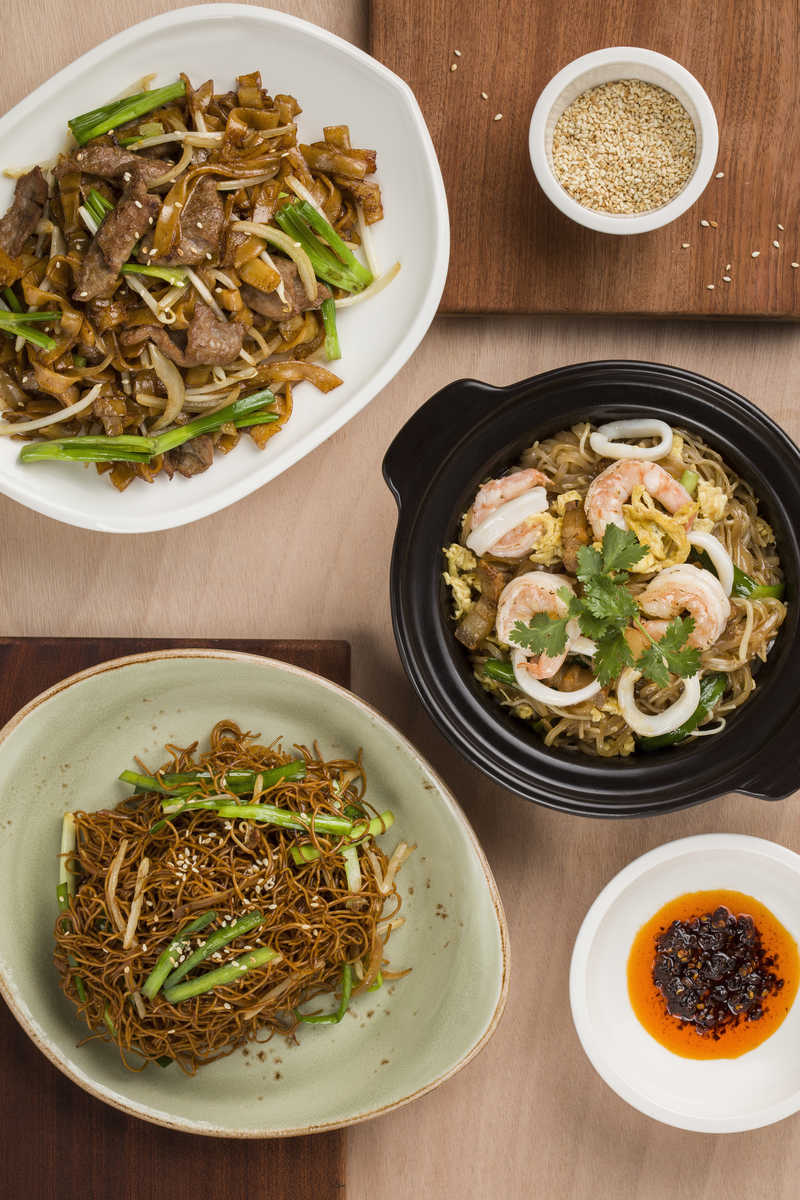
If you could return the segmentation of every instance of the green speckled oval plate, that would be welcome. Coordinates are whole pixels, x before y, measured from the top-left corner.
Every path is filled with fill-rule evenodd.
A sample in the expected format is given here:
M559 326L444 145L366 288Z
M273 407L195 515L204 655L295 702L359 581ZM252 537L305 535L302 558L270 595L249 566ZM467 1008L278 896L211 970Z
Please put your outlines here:
M57 1067L88 1092L130 1114L176 1129L215 1136L252 1137L291 1135L342 1126L380 1115L431 1090L461 1068L485 1045L497 1026L507 995L509 967L507 927L495 882L472 830L454 798L409 742L376 711L346 690L304 670L259 657L216 650L160 651L107 662L67 679L30 702L0 733L0 991L24 1030ZM363 747L371 802L396 814L395 836L418 845L400 874L406 924L392 936L392 963L414 969L390 989L359 998L341 1025L303 1028L295 1047L278 1038L202 1068L193 1079L176 1070L126 1072L114 1047L97 1041L77 1048L84 1029L60 990L51 954L61 816L68 808L95 809L119 802L126 790L115 778L138 755L151 763L160 762L163 745L203 739L222 716L269 737L283 735L286 744L318 742L325 757L348 756Z

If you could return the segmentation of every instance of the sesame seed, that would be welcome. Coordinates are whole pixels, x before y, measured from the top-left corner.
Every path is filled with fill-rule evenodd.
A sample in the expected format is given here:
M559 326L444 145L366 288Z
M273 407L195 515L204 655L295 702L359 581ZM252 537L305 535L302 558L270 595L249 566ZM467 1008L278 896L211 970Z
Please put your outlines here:
M776 248L780 248L780 244L778 240L773 240L772 245Z
M502 119L503 115L503 114L499 112L497 113L496 113L493 119L495 122L498 121Z
M81 291L80 294L80 298L84 298L88 296L88 291Z
M131 178L131 174L129 171L125 171L122 177L124 182L130 182Z
M456 57L461 57L461 51L455 48L453 52Z
M779 231L784 231L784 225L780 223L777 223L777 227Z
M720 179L724 177L724 172L720 171L718 172L717 172L715 178Z
M457 69L457 64L453 62L450 66L450 71L454 73Z
M484 91L480 92L480 97L484 100L488 100L488 94Z
M731 282L731 278L728 274L723 276L723 281L729 283Z
M756 258L760 256L760 251L755 251L751 252L751 256L752 258Z
M718 228L718 222L712 220L709 223L712 228Z
M728 271L732 270L731 269L731 265L729 262L726 266L725 270Z
M685 249L690 248L690 243L682 243L682 247L681 248Z
M708 284L710 285L706 285L708 291L709 290L714 290L715 285L713 284Z
M200 221L196 221L196 226L198 229L202 229L204 224Z
M703 227L709 227L709 221L705 219L701 219L699 224Z
M142 210L143 206L142 202L138 200L134 200L134 205L138 208Z
M796 262L792 262L791 265L792 269L796 269L800 268L800 263Z
M213 256L211 252L207 251L205 254L206 259L211 260Z

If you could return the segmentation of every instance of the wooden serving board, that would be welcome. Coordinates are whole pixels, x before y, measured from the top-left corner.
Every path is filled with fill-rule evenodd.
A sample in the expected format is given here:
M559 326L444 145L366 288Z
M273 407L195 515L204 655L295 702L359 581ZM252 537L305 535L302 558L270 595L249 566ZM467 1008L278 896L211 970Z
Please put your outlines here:
M607 314L798 319L800 315L800 270L789 265L800 260L800 188L797 181L800 144L800 73L797 61L800 6L793 0L576 0L565 6L546 0L481 0L467 5L454 0L371 0L371 52L409 83L421 104L442 165L453 227L450 269L441 308L448 313ZM645 47L675 58L694 74L712 98L720 129L719 172L695 206L667 228L638 236L603 235L574 224L549 202L535 180L528 155L528 125L539 92L560 69L585 52L616 45ZM717 222L717 228L700 226L700 219Z
M0 1001L0 1196L32 1200L55 1196L93 1200L223 1200L248 1200L259 1195L279 1200L341 1200L344 1195L344 1132L338 1131L297 1138L239 1140L196 1137L167 1130L129 1116L91 1097L58 1071L34 1046ZM350 646L344 641L304 641L100 638L96 639L24 638L0 640L0 726L31 698L64 677L111 658L152 650L203 646L262 654L306 668L348 687L350 677Z

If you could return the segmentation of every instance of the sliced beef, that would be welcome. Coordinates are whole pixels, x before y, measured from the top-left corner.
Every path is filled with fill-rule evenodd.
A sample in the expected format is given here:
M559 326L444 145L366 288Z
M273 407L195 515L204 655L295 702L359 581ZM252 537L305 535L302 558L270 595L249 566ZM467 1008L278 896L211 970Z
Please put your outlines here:
M287 304L283 303L278 292L265 293L247 284L243 285L240 290L244 302L254 311L275 321L283 321L312 309L318 309L324 300L330 298L332 292L323 284L318 282L318 292L316 301L311 300L300 279L296 265L289 259L273 255L273 261L281 276Z
M157 197L149 194L142 176L134 176L126 187L114 210L106 217L94 238L81 266L73 299L83 301L111 295L117 283L121 267L128 259L135 244L149 228L158 213L160 202Z
M220 321L206 304L198 303L187 333L187 343L184 355L184 365L227 365L238 357L242 347L244 332L243 326L236 322Z
M224 209L214 179L204 175L194 189L181 215L179 239L171 253L164 257L155 257L149 253L152 246L152 237L144 238L138 252L139 261L144 263L183 266L218 263L221 256L221 243L224 224Z
M115 181L130 182L123 177L127 174L131 175L131 181L137 174L148 186L156 179L164 174L169 164L162 160L145 156L111 144L96 144L77 149L74 154L60 161L55 172L58 178L72 171L88 174Z
M181 367L205 365L227 365L236 359L242 347L244 331L242 326L237 322L220 321L206 304L197 303L194 315L187 331L185 349L180 347L162 326L150 325L137 326L123 332L120 336L121 345L128 349L151 340L169 358Z
M165 455L165 466L170 476L176 471L186 477L190 477L203 472L211 466L214 458L214 450L212 438L208 435L200 435Z
M22 252L25 242L34 231L42 215L48 192L47 185L40 168L37 166L17 180L12 205L0 222L0 247L12 258L18 257Z

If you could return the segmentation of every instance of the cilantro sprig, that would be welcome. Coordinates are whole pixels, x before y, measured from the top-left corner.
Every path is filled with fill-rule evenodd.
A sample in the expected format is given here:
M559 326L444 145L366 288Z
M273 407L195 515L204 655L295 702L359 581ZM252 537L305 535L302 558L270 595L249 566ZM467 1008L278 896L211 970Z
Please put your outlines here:
M667 685L670 674L687 677L696 673L700 666L699 652L686 644L694 628L692 617L674 619L659 640L652 638L640 620L636 599L628 588L629 570L648 553L649 547L640 543L632 532L611 524L606 527L601 548L583 547L579 549L577 576L583 587L583 595L579 597L564 587L557 594L567 610L560 617L538 612L528 623L516 621L509 641L532 653L556 657L565 650L568 640L567 623L575 618L582 633L596 643L593 664L596 677L603 687L615 680L626 666L634 666L646 678L662 687ZM632 624L641 631L650 643L635 661L624 631Z

